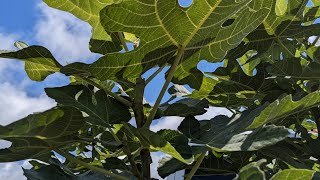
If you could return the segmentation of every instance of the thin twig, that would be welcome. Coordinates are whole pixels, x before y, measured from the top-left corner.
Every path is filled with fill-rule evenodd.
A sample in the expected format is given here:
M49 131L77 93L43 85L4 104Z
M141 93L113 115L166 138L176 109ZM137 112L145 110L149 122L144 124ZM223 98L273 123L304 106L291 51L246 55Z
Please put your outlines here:
M320 36L317 36L316 38L311 45L311 46L315 46L319 40L320 38Z
M114 132L112 128L108 127L108 129L111 134L117 142L122 144L121 140L120 140L116 134Z
M117 180L128 180L128 179L122 176L115 174L110 171L108 171L104 169L94 166L91 165L87 163L75 158L75 157L68 153L66 153L59 149L53 147L52 149L58 153L63 156L68 160L71 162L81 165L93 171L101 173L110 177Z
M194 175L200 166L202 162L206 155L206 151L205 153L202 153L199 158L198 158L196 163L193 167L188 175L185 180L191 180L191 179Z
M295 57L295 55L286 47L278 37L276 37L276 40L280 46L288 52L291 56Z
M173 77L174 73L176 70L179 64L181 59L182 59L184 51L184 48L180 48L178 51L178 52L173 64L170 69L167 76L166 81L162 88L154 106L151 111L144 126L145 127L150 127L150 126L155 115L159 106L166 91Z
M90 84L100 89L104 90L107 94L111 96L121 103L129 107L133 106L132 105L132 103L126 99L118 95L107 89L95 82L90 79L85 77L81 77L77 76L79 78L80 78Z
M122 32L118 32L118 35L120 39L121 43L123 46L126 52L130 51L129 50L126 43Z
M149 84L154 78L155 77L166 67L166 64L164 64L164 65L158 68L157 71L156 71L146 80L146 84Z
M124 144L123 148L123 152L127 155L129 161L132 168L132 172L137 178L141 178L141 175L139 170L134 160L134 157L133 157L129 147L128 148L127 138L125 134L124 135L123 140L124 138L123 146Z

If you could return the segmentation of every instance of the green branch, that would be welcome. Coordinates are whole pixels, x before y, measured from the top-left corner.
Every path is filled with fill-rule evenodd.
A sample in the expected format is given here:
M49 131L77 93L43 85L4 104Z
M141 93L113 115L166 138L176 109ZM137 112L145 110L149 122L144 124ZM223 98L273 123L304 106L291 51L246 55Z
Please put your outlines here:
M295 57L295 55L286 47L278 37L276 37L276 40L280 46L284 49L293 57Z
M101 173L112 178L116 180L128 180L128 179L122 176L115 174L110 171L108 171L104 169L94 166L91 165L87 163L75 158L75 157L68 153L66 153L57 148L51 148L55 151L66 158L69 161L83 166L93 171Z
M159 106L166 91L173 77L174 73L176 70L179 64L181 59L182 59L184 51L184 48L180 48L177 53L177 55L175 59L173 64L170 69L167 76L166 81L162 88L154 106L150 113L144 126L149 128L155 115Z
M311 46L315 46L319 40L320 38L320 36L317 36L316 38L311 45Z
M123 149L123 151L127 156L130 164L132 168L132 172L137 178L141 178L141 175L139 170L135 162L134 157L133 157L127 142L128 142L126 135L124 134L123 140L124 138L123 146L124 144Z
M164 65L158 68L157 71L156 71L146 80L146 84L150 83L154 78L155 77L166 67L166 64L164 64Z
M118 35L120 39L120 41L124 48L127 53L129 50L125 41L125 39L122 32L118 32Z
M85 77L81 77L77 76L78 77L90 84L100 89L104 90L107 94L111 96L121 103L129 107L133 106L132 105L132 103L126 99L118 95L107 89L95 82L90 79Z
M188 175L185 180L191 180L194 175L200 166L202 162L206 155L206 151L205 153L202 153L199 158L198 158L196 163L193 167Z

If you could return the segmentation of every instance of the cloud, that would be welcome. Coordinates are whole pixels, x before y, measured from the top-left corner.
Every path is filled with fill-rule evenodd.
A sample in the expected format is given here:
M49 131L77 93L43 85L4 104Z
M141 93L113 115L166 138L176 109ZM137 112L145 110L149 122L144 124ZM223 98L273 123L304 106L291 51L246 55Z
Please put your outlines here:
M26 92L22 89L20 89L11 84L7 82L0 84L0 124L2 125L6 125L14 121L24 117L31 113L36 112L41 112L55 106L55 102L51 99L44 95L41 95L37 97L29 97Z
M0 121L0 125L6 125L24 117L31 113L36 112L43 111L55 106L55 102L43 94L33 97L29 96L26 90L27 84L31 81L26 79L26 77L23 71L23 64L17 61L5 59L0 59ZM14 180L19 180L26 179L23 175L22 167L29 168L30 166L27 161L19 161L21 162L0 163L0 175L1 179ZM19 39L20 35L10 34L5 34L0 32L0 37L1 41L0 45L0 49L14 49L13 45L15 41ZM11 142L0 140L0 148L5 148L10 146Z
M167 116L169 117L165 117L158 120L157 123L152 125L151 128L152 131L156 132L162 129L169 129L176 130L179 125L184 118L183 117L171 116ZM232 114L230 111L225 108L217 107L209 107L206 113L202 115L195 117L199 120L208 120L218 115L222 115L231 116Z
M159 162L162 158L167 157L171 157L165 154L160 152L155 152L157 153L151 153L152 160L152 164L150 165L151 173L151 177L154 178L162 180L163 178L160 177L157 171L158 165L159 167ZM180 171L179 171L163 179L170 180L183 180L184 170Z
M152 164L150 165L151 175L152 178L161 179L163 179L158 175L157 171L158 165L159 167L159 161L166 155L163 153L151 153L152 160Z
M31 168L31 165L27 162L26 161L22 163L13 162L7 163L0 163L0 175L1 179L12 180L26 180L27 178L21 174L23 174L22 166L24 168Z
M18 40L18 36L10 34L5 34L0 32L0 50L6 50L13 49L13 45L16 40L17 38ZM13 61L8 60L0 58L0 82L4 77L4 71L9 68L13 68L14 67L16 63Z
M195 117L199 120L209 120L215 117L215 116L222 115L229 116L229 118L232 114L228 109L221 107L214 107L210 106L207 110L207 112L205 114L197 116Z
M76 61L85 61L89 58L94 57L94 54L90 52L89 47L89 43L91 35L91 30L90 25L78 19L69 13L54 9L49 7L43 3L39 3L38 8L41 15L38 20L35 27L35 39L39 44L48 48L58 59L63 59L59 61L62 63L68 62L69 63Z
M312 37L308 37L310 38L308 39L310 43L314 43L315 39L316 41L317 36L310 36ZM318 40L315 45L315 46L319 47L320 45L320 39L318 39Z

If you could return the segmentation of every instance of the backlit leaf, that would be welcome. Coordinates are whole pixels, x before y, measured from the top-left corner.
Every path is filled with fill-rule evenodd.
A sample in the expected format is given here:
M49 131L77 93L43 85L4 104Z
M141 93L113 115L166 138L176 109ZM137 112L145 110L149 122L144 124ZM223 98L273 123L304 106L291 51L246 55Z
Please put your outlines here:
M0 51L0 58L4 58L17 59L21 60L25 62L25 69L30 79L36 81L42 81L49 75L60 71L61 66L53 56L50 52L50 51L43 47L39 46L31 46L27 47L23 46L17 46L20 47L24 47L23 49L16 51Z
M71 85L57 88L46 88L45 90L48 96L56 100L56 102L63 106L74 107L84 112L89 116L85 118L90 122L95 125L108 127L111 124L118 124L122 122L122 121L126 122L131 119L131 115L128 108L124 105L120 103L113 98L109 96L102 90L96 92L92 89L88 87L80 85Z
M187 9L181 8L177 1L150 1L149 2L128 0L118 4L113 4L104 8L100 14L102 24L107 31L114 32L118 31L123 32L129 32L137 35L140 39L140 44L138 48L131 52L125 53L119 53L107 55L101 58L90 67L92 74L101 80L111 79L115 79L115 76L120 77L134 81L139 75L152 67L166 63L173 59L178 51L184 51L183 61L192 66L197 63L202 59L207 59L213 62L220 61L225 55L228 50L236 46L245 36L256 28L263 20L270 11L272 5L272 1L261 0L255 1L216 0L208 2L207 1L195 0L192 6ZM225 27L225 22L237 15L232 23ZM189 67L184 68L189 71Z

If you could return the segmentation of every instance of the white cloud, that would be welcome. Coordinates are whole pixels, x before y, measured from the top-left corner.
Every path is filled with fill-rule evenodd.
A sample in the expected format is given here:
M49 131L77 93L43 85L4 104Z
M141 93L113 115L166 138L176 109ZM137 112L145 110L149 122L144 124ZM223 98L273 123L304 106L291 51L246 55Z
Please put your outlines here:
M14 60L2 59L0 57L0 121L0 125L6 125L10 123L26 116L31 113L36 112L42 111L50 108L54 106L55 102L44 95L41 95L37 97L29 97L25 89L24 89L29 82L31 82L26 79L18 80L18 73L23 72L23 67L22 63ZM1 179L14 180L21 180L26 179L23 175L22 167L29 168L30 166L27 161L20 162L0 163L0 175ZM0 48L5 50L10 49L14 49L13 45L16 40L18 40L18 35L9 34L5 34L0 32ZM0 140L0 148L4 148L8 147L12 144L7 141Z
M310 43L314 43L315 39L316 41L317 36L312 36L308 39ZM315 46L320 46L320 39L316 42Z
M151 175L152 178L161 179L163 179L158 175L157 171L158 165L159 167L159 161L166 155L162 153L151 153L152 160L152 164L150 165Z
M215 117L215 116L222 115L229 116L229 118L232 114L228 109L220 107L214 107L210 106L207 110L207 112L205 114L198 116L195 117L199 120L209 120Z
M49 7L45 3L41 3L37 6L41 14L40 18L37 22L35 28L35 39L39 44L48 48L59 59L63 59L62 63L68 62L68 63L76 61L84 61L95 55L89 51L89 42L91 34L91 30L90 25L78 19L69 13L54 9Z
M154 178L162 180L163 178L160 177L157 171L157 169L159 166L159 162L162 158L167 157L171 157L165 154L160 152L155 152L157 153L151 153L152 161L152 163L150 167L151 171L151 177ZM179 171L163 179L170 180L183 180L184 170L180 171Z
M166 117L159 119L157 123L152 125L151 128L152 131L156 132L162 129L169 129L176 130L179 125L184 118L182 117L173 116L169 116L167 117ZM232 114L230 111L225 108L217 107L209 107L206 113L202 115L195 117L199 120L208 120L218 115L222 115L231 116Z
M9 34L5 34L0 32L0 50L6 50L13 49L13 45L14 43L18 37L15 35ZM0 58L0 82L1 80L5 70L6 69L10 67L14 66L15 62L13 61L8 60Z
M21 174L23 174L22 166L24 168L31 168L31 165L27 162L26 161L23 163L12 162L8 163L0 163L0 175L1 179L10 180L26 180L27 178Z
M150 128L152 131L156 132L162 129L167 129L176 130L179 125L184 118L182 117L173 116L169 116L167 117L166 117L159 119L157 124L152 125Z
M40 112L48 109L54 106L55 102L44 95L40 95L39 97L29 97L26 92L22 89L20 89L11 84L6 82L1 84L0 85L0 124L2 125L6 125L14 121L24 117L31 113L36 112Z

